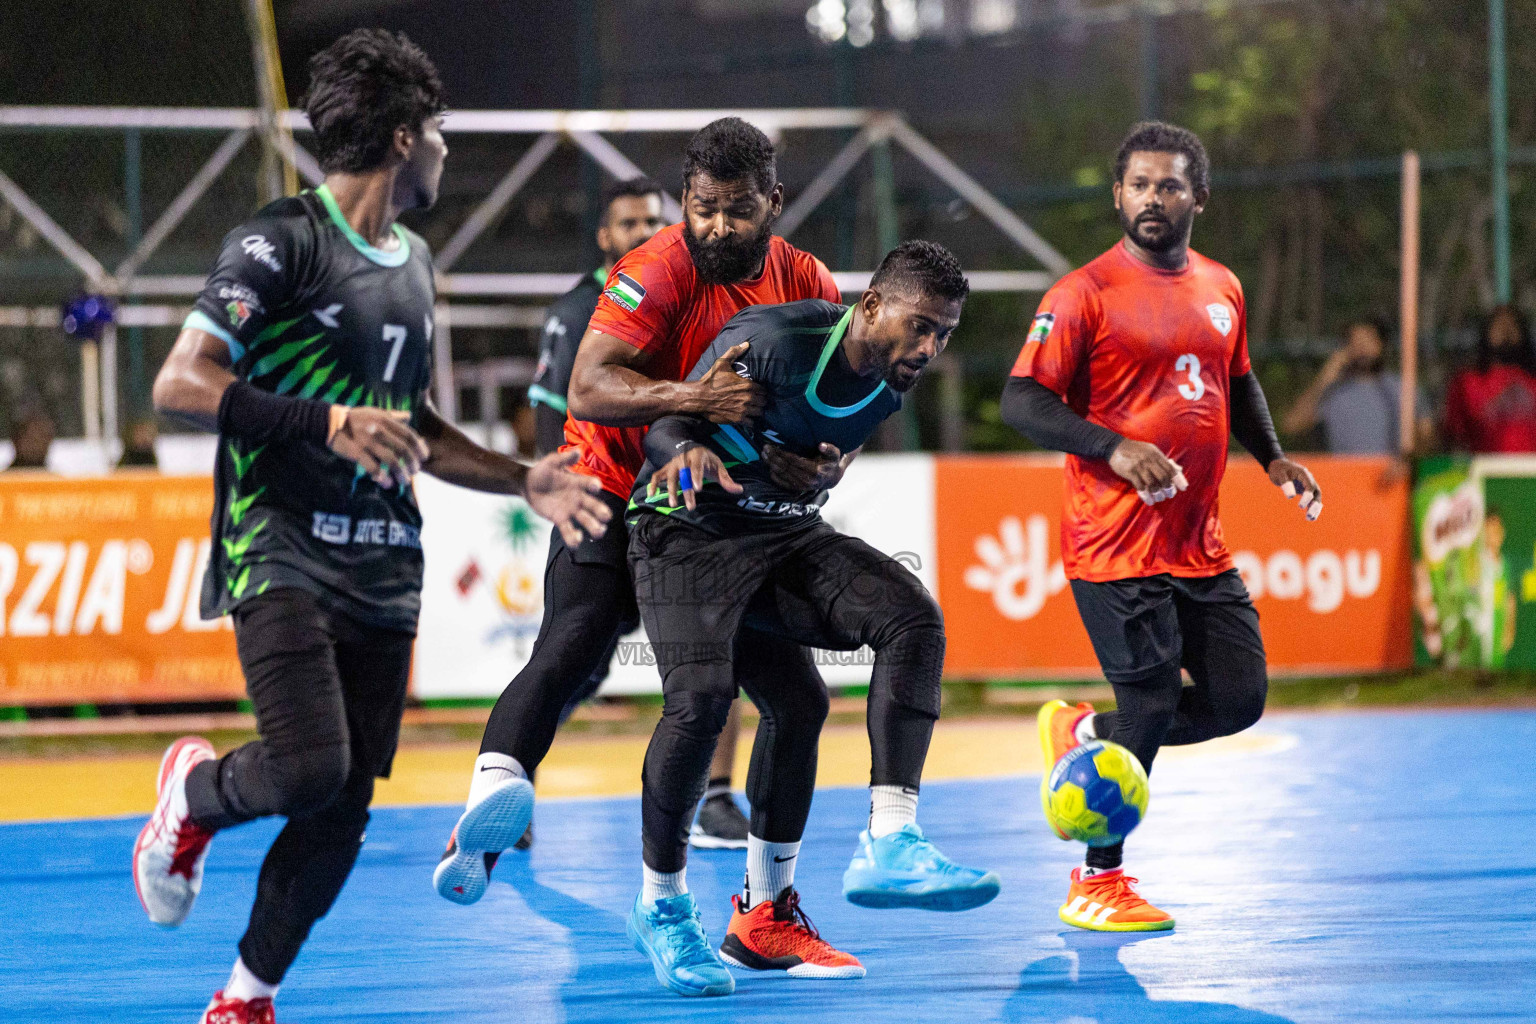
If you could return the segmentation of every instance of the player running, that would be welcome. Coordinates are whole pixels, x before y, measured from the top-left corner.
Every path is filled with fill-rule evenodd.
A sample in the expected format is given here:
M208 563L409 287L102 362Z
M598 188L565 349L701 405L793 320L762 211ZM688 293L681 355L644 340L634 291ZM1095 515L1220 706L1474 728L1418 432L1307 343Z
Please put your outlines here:
M260 738L217 758L207 740L187 736L169 747L161 764L156 809L134 845L133 870L138 895L152 922L179 926L199 893L208 843L217 830L272 814L289 818L265 857L249 922L231 978L202 1015L205 1024L271 1024L273 997L315 922L328 912L358 857L376 777L389 775L406 694L422 586L421 519L409 482L418 469L475 490L521 495L572 539L603 532L609 514L589 479L567 471L573 456L552 456L530 467L476 446L439 416L430 403L434 293L430 252L421 238L395 222L400 213L434 203L444 160L441 85L431 61L402 35L358 29L312 58L306 107L326 177L320 188L270 204L226 237L220 257L153 388L156 409L219 432L212 553L202 587L203 617L230 614Z
M527 394L535 411L537 448L540 456L555 451L563 443L569 381L576 352L616 261L666 226L662 206L663 188L657 181L642 177L613 183L605 189L601 203L602 216L595 240L606 258L603 266L584 276L551 306L541 334L537 372ZM740 703L733 705L731 716L710 768L709 784L689 841L703 848L745 848L749 824L730 794L737 736L740 730ZM637 618L622 624L612 639L612 645L589 681L563 708L562 721L597 691L604 679L620 636L638 627ZM522 850L532 846L532 822L514 846Z
M952 253L933 243L913 240L890 252L854 307L818 300L751 308L734 317L695 365L689 379L699 379L730 353L737 373L763 386L765 408L731 425L692 416L666 416L645 435L646 462L630 504L630 559L642 616L663 678L664 710L645 757L642 800L643 888L631 911L627 930L665 987L688 996L730 995L735 982L724 964L809 978L861 978L860 961L823 941L800 907L794 871L814 788L819 734L828 709L827 691L818 676L738 678L736 666L764 633L818 648L875 650L869 717L873 783L915 796L940 701L945 635L939 606L909 569L861 540L840 534L820 519L817 487L782 487L765 466L760 447L771 442L801 453L859 449L944 348L959 319L969 285ZM687 883L683 827L739 681L762 715L746 786L752 809L746 879L719 956L711 949ZM910 818L887 830L872 822L844 879L845 895L860 905L962 910L988 903L1000 891L997 875L962 867L942 857Z
M1048 702L1038 715L1046 768L1079 743L1098 737L1126 746L1149 770L1160 746L1190 744L1238 732L1256 723L1264 708L1268 679L1258 618L1224 541L1217 506L1231 431L1288 497L1298 497L1309 521L1322 512L1320 489L1309 471L1283 456L1260 385L1249 364L1242 287L1229 269L1188 249L1194 219L1209 199L1209 163L1202 143L1192 132L1155 121L1133 127L1117 154L1113 195L1125 237L1108 252L1058 281L1043 299L1002 396L1003 419L1041 447L1066 451L1067 488L1061 533L1065 573L1104 674L1114 687L1117 709L1096 714L1088 703ZM1070 891L1058 914L1065 923L1102 932L1171 929L1173 917L1141 899L1122 867L1122 847L1088 848L1085 866L1072 872ZM1189 672L1195 686L1181 686L1181 667Z
M532 809L533 791L528 778L549 750L563 709L607 660L613 645L639 619L626 558L627 533L619 521L644 456L640 443L647 423L680 410L735 423L762 406L757 386L733 374L729 357L696 382L682 379L729 318L748 305L840 296L831 274L820 261L770 233L783 201L772 144L762 132L738 118L722 118L699 130L689 142L683 164L685 222L664 229L617 261L582 339L569 380L566 450L580 452L576 470L598 480L615 520L605 537L574 542L553 536L545 574L545 613L529 661L502 694L490 716L472 777L468 802L433 877L438 894L456 903L471 904L482 896L497 858L523 834ZM740 669L744 676L816 675L809 653L797 645L766 637ZM840 479L844 459L809 459L777 451L770 458L783 478L818 480L824 489Z

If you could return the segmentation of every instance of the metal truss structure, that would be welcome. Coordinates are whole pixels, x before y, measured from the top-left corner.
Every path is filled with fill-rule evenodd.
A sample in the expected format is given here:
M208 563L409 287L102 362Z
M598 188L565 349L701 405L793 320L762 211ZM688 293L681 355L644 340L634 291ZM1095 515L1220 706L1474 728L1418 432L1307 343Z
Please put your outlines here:
M463 302L468 299L556 296L574 285L580 272L520 273L458 273L452 268L476 240L497 222L513 199L564 140L570 142L617 179L645 173L605 136L626 133L691 133L723 115L743 116L775 138L786 130L836 130L855 134L783 211L776 231L788 238L870 152L899 146L1006 236L1042 269L969 272L973 291L1039 292L1072 267L1066 258L896 112L845 108L767 108L739 110L456 111L444 122L445 133L533 134L536 138L434 256L440 301L434 338L438 366L452 367L451 327L537 327L542 311L523 306ZM141 269L242 149L256 137L277 130L254 109L0 106L0 128L200 131L225 133L222 142L120 263L109 269L72 237L0 168L0 196L79 272L91 290L116 297L191 298L203 287L202 276L141 274ZM83 374L87 436L112 438L117 434L115 324L104 335L98 370ZM186 306L143 304L119 307L121 326L174 326L186 313ZM0 307L0 326L58 327L57 307ZM323 180L318 163L302 146L284 137L277 149L312 186ZM439 375L437 402L448 417L457 416L454 373ZM848 293L865 287L873 271L836 272L838 286ZM280 127L304 132L310 126L301 111L284 112ZM669 219L681 219L681 208L670 194L663 205ZM880 211L886 224L895 225L893 207ZM881 202L894 203L887 188ZM93 350L86 363L99 362Z

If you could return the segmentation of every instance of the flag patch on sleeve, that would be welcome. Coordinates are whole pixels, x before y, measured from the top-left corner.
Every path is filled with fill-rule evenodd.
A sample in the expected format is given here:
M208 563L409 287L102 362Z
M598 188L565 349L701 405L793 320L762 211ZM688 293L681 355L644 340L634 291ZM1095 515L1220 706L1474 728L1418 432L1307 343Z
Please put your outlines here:
M619 272L604 293L608 297L629 311L635 311L643 301L646 291L637 281L626 274Z
M1026 341L1043 343L1049 336L1054 326L1055 320L1054 314L1049 312L1041 312L1034 317Z

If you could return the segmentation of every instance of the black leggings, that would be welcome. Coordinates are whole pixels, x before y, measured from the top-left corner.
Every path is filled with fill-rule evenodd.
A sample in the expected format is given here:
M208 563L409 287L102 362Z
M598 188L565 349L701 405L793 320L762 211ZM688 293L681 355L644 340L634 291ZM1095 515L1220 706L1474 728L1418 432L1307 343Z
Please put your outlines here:
M644 762L642 810L645 864L657 871L676 872L686 864L686 827L737 684L747 692L762 715L746 787L753 808L752 834L772 843L801 839L814 791L817 743L828 705L825 688L811 661L808 645L851 650L868 644L877 651L869 704L874 782L917 787L938 707L944 643L942 620L935 602L905 567L858 540L840 535L824 524L797 531L716 538L691 525L643 515L631 539L631 557L641 609L663 678L664 709Z
M529 661L503 691L488 719L480 751L508 754L531 774L547 754L560 724L578 702L591 695L604 677L618 639L635 628L638 622L633 589L622 555L616 562L605 556L606 548L585 543L573 552L554 531L544 577L545 611ZM619 531L621 544L625 533L619 510L610 524L609 532Z
M237 647L261 738L193 769L186 783L191 818L212 830L274 814L289 817L263 862L248 927L239 944L241 957L254 975L273 985L281 981L316 921L329 912L360 851L376 777L387 777L395 751L411 663L412 634L370 627L324 608L306 591L283 587L245 602L234 613Z

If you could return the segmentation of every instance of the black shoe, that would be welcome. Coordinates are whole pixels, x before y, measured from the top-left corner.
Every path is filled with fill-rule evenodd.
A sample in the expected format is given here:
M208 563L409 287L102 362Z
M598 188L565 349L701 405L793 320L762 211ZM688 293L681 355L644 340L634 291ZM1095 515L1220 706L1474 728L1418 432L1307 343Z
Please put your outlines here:
M691 846L703 849L746 849L749 827L748 820L729 793L722 793L702 801L688 839Z
M524 832L514 845L514 849L521 850L528 850L532 847L534 840L533 824L531 819Z

